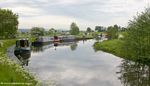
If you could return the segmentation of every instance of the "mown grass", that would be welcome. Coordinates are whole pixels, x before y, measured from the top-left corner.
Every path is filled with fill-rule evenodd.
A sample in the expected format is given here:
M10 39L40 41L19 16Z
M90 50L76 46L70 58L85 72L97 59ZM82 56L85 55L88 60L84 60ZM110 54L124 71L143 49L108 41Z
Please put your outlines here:
M118 39L113 39L115 40L111 40L100 42L96 42L93 46L95 50L96 51L100 50L111 53L117 56L124 57L125 57L124 49L122 49L126 47L123 46L123 41Z
M0 83L21 83L23 84L13 85L13 86L36 86L34 85L38 82L33 78L35 77L32 76L19 65L8 59L6 54L7 48L14 44L15 44L16 39L11 39L7 40L0 40L1 43L0 48ZM13 84L7 84L5 85L3 86L12 86L12 85ZM0 86L2 85L2 86L4 85L0 84Z

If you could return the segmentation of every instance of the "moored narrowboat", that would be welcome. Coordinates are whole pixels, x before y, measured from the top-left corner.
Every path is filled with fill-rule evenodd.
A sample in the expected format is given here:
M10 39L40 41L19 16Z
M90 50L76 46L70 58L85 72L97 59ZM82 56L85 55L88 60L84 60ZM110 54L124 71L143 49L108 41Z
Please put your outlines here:
M16 41L15 49L14 50L14 54L17 56L15 57L20 57L29 58L31 54L31 44L28 39L20 39Z
M63 41L61 42L70 42L75 41L75 37L71 35L67 35L69 36L63 36L61 40Z
M45 37L40 37L36 38L36 40L31 44L36 46L37 44L38 46L41 45L45 45L51 43L52 43L54 38L53 37L43 36Z
M61 41L61 37L57 36L54 36L54 38L53 42L60 42Z
M66 35L68 36L54 36L54 41L52 42L70 42L75 41L75 37L71 35Z

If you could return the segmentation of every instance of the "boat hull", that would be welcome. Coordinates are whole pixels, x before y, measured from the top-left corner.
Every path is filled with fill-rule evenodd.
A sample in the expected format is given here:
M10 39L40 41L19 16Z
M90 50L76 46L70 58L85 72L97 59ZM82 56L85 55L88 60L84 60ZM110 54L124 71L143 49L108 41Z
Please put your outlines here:
M15 56L19 58L17 59L20 59L20 57L24 59L26 59L30 58L31 54L31 49L15 49L14 52Z
M36 41L31 43L33 44L31 45L36 46L46 45L54 42L51 41L43 42Z

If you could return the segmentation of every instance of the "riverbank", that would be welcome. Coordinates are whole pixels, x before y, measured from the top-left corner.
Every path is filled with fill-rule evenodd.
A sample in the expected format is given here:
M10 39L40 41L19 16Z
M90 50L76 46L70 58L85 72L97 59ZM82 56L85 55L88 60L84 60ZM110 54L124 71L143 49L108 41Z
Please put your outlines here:
M142 64L150 65L150 62L149 64L150 60L149 58L133 58L129 56L127 56L128 54L128 52L124 50L126 50L126 46L124 46L124 41L119 39L112 39L114 40L109 40L101 42L96 42L93 46L95 50L96 51L97 51L101 50L115 55L125 59L131 60L137 62L144 63Z
M75 36L75 39L78 40L82 40L93 39L95 37L91 36L83 36L85 37L81 36Z
M1 40L0 53L0 84L4 83L5 84L9 84L6 86L13 84L18 84L17 86L23 85L21 86L36 86L34 85L38 82L33 78L35 77L32 76L19 65L12 61L13 60L8 59L7 54L6 56L7 48L13 45L13 43L14 45L16 40L14 39L10 39L8 40Z
M116 40L109 40L101 42L96 42L93 46L95 50L96 51L101 50L106 52L111 53L117 56L122 57L124 58L125 56L123 49L123 41L118 39L114 39Z

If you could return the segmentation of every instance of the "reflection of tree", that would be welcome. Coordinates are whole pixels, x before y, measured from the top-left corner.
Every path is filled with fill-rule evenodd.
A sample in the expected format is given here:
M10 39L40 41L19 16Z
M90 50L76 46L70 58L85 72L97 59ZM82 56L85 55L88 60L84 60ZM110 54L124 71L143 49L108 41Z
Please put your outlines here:
M122 84L124 84L124 86L150 86L150 66L149 66L142 64L134 62L128 61L129 60L124 60L120 67L120 72L118 72L120 75L119 79L121 80Z
M44 51L42 47L43 46L35 46L37 47L33 46L32 47L32 52L43 52Z
M72 51L76 50L77 47L77 43L74 43L70 45L70 47Z

